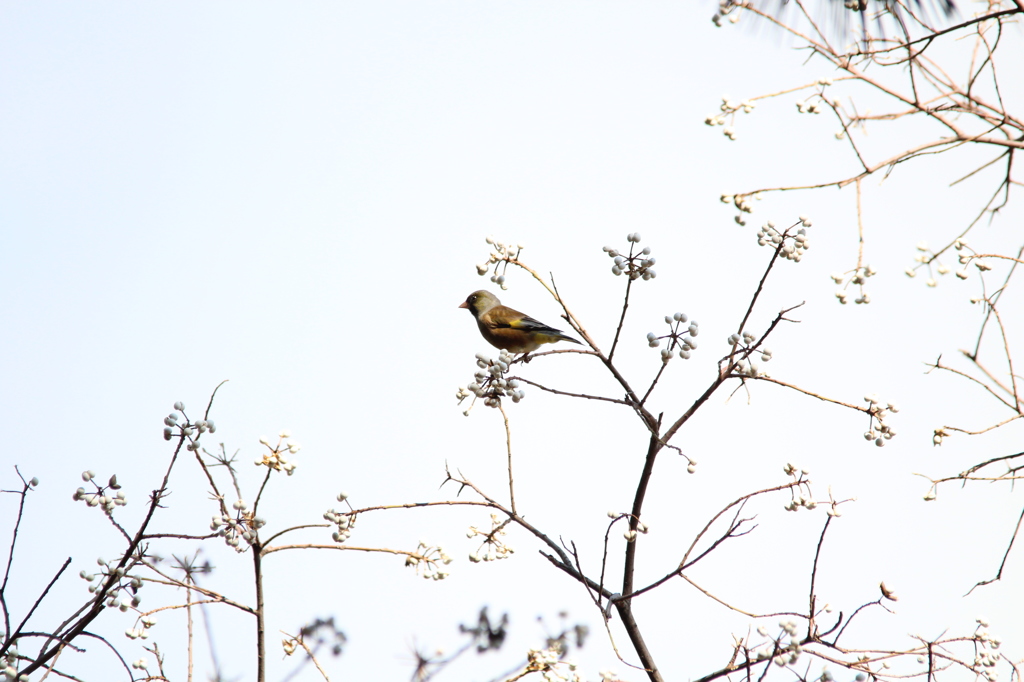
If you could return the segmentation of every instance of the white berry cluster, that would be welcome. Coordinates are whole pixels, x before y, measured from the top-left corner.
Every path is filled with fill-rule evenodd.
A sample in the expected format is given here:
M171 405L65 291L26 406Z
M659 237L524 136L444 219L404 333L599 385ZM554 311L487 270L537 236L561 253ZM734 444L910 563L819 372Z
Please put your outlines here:
M699 332L698 322L689 320L688 315L678 312L670 316L665 316L664 320L669 326L669 333L659 336L652 332L647 334L648 345L653 348L660 346L663 339L668 339L668 345L660 351L663 363L667 363L678 350L678 356L684 359L690 359L692 351L696 349L697 345L695 338Z
M981 260L981 256L962 239L957 239L954 243L954 248L959 251L958 260L963 267L956 272L956 276L961 279L966 279L969 275L967 266L973 262L976 268L981 272L985 272L993 269L985 261Z
M753 206L751 199L760 201L764 196L760 192L753 194L740 194L732 195L723 193L720 197L721 202L727 204L733 204L739 212L733 219L738 225L745 226L747 221L743 216L744 213L749 214L753 212Z
M84 570L79 573L80 578L90 583L88 590L91 594L104 593L107 608L116 608L123 612L127 612L129 608L137 608L142 600L138 594L143 584L142 579L136 576L132 576L125 567L119 566L114 561L108 562L101 557L97 559L97 565L101 567L99 572L94 574Z
M740 102L736 102L725 95L720 106L720 113L713 114L704 118L704 123L709 126L723 126L723 135L729 139L735 141L737 137L735 129L730 123L735 122L735 117L738 112L742 112L748 114L752 112L756 105L753 101L747 100ZM727 120L730 125L726 126Z
M866 441L874 441L876 446L883 447L885 442L896 436L896 431L888 424L887 420L891 414L896 414L899 410L895 403L890 402L883 406L877 394L864 395L864 399L868 404L866 411L870 416L869 430L863 434Z
M143 616L138 620L140 627L132 628L125 631L125 636L129 639L133 640L138 639L148 639L149 635L149 629L157 622L155 618L151 616Z
M75 501L83 501L90 507L100 506L107 515L111 515L115 508L127 504L126 496L117 482L116 474L111 476L106 486L100 486L95 480L95 474L90 470L82 472L82 479L87 483L91 483L95 488L95 492L87 492L85 488L79 487L72 496Z
M489 253L488 260L483 263L476 265L477 274L483 276L492 271L490 281L498 286L503 290L507 290L505 273L509 263L515 261L525 247L522 243L514 244L501 242L492 236L488 236L485 240L487 244L493 246L494 250Z
M860 295L853 300L857 304L866 304L870 303L870 297L864 287L867 279L878 273L869 265L858 267L851 271L844 273L835 273L831 275L831 279L838 285L842 287L836 291L835 295L841 304L847 304L849 292L846 289L851 285L858 286Z
M727 338L727 343L736 350L740 357L736 362L736 371L741 375L753 378L765 375L760 370L757 364L749 358L752 353L759 351L761 361L767 363L773 358L772 351L766 348L756 348L756 336L745 330L742 334L734 333Z
M615 261L611 270L614 275L619 276L625 274L632 280L640 279L647 280L656 278L656 272L653 268L656 262L655 258L650 256L651 250L648 246L636 251L635 245L639 243L641 239L640 232L628 233L626 238L630 245L628 254L624 255L611 246L605 246L601 249Z
M805 100L796 102L797 109L799 113L819 114L822 110L822 102L820 97L816 98L812 97Z
M417 574L426 579L442 580L451 575L440 567L452 563L452 558L447 555L440 546L432 547L423 541L420 541L415 552L407 557L405 565L414 567Z
M148 670L148 662L144 657L132 662L131 666L135 669L144 671Z
M20 661L19 652L12 642L5 655L5 658L1 659L5 665L2 671L0 671L3 675L5 680L10 681L29 682L28 675L19 674L18 669Z
M917 265L905 270L906 275L912 278L917 275L917 271L922 265L928 267L928 278L925 284L930 287L936 287L938 282L935 275L946 275L951 271L949 267L939 261L939 256L930 249L925 241L917 243L918 254L915 258ZM968 279L970 273L968 267L972 262L979 271L983 273L992 269L974 249L969 246L966 240L957 238L952 245L958 253L958 262L962 267L956 271L956 277L962 280ZM937 263L933 270L932 263Z
M338 543L343 543L349 538L356 522L356 514L352 513L351 508L349 504L349 512L337 511L332 508L328 510L324 513L323 518L337 526L336 530L332 534L332 539ZM338 502L344 502L349 498L347 494L343 492L337 496Z
M739 20L739 10L746 5L742 0L719 0L719 10L712 16L712 22L718 27L722 26L723 19L727 18L730 23L736 24Z
M784 258L798 263L802 258L805 251L809 249L810 244L806 229L812 226L810 219L805 216L800 216L797 223L785 230L780 232L775 226L774 221L769 221L760 228L757 237L759 246L771 245L779 250L780 255ZM795 233L790 232L795 228L797 228Z
M566 653L565 646L562 642L555 640L545 649L529 649L527 656L526 672L542 672L540 679L546 682L584 682L583 678L577 673L577 663L561 660Z
M514 553L514 549L504 543L501 539L506 533L505 528L510 519L501 520L496 514L491 514L491 530L483 530L471 525L467 532L467 537L471 539L478 536L483 536L483 542L478 549L469 555L469 560L474 563L487 562L509 558Z
M481 354L476 355L478 370L474 375L474 381L467 386L458 388L456 399L460 404L472 394L474 403L477 398L482 398L486 406L496 408L500 405L501 398L508 397L516 404L525 397L525 391L519 388L519 381L512 378L506 379L504 375L508 372L514 357L503 349L496 360ZM463 412L467 417L472 406Z
M639 534L647 534L649 531L649 525L638 521L636 529L627 529L623 534L624 539L628 542L634 542ZM628 519L634 517L631 513L611 511L607 512L608 517L612 519L612 524L624 519ZM695 466L696 462L692 462L691 466Z
M245 501L240 499L233 503L232 508L236 513L234 517L226 514L213 517L210 528L218 535L224 537L226 544L240 553L244 552L246 548L258 539L258 530L266 524L265 520L256 516L249 510Z
M200 420L194 423L190 422L184 414L185 407L183 402L179 401L174 403L173 410L164 420L163 438L169 442L175 434L176 428L178 437L189 440L185 448L189 451L198 451L200 447L199 442L199 436L208 431L213 434L216 430L216 426L212 420ZM184 423L179 424L179 418L185 418Z
M944 438L951 436L944 428L940 427L933 431L933 446L941 446Z
M608 669L610 670L603 670L598 673L600 680L599 682L624 682L626 681L621 679L616 671Z
M748 642L747 645L756 660L761 661L769 659L780 667L796 664L802 653L802 647L799 641L800 634L798 622L789 619L778 622L779 634L770 635L768 629L763 625L758 627L756 631L758 635L768 639L757 643ZM829 682L832 677L822 677L823 682Z
M919 253L915 257L916 265L905 270L905 274L912 278L916 277L918 269L925 265L928 271L928 277L925 281L926 285L933 288L937 286L938 282L935 275L942 276L948 274L952 269L940 261L938 255L929 248L927 242L922 241L917 244L916 248ZM968 265L972 262L981 273L992 269L963 239L956 239L953 244L954 248L959 252L958 261L962 267L956 272L956 276L961 280L969 278Z
M987 629L990 625L984 617L977 618L978 627L975 633L974 640L976 644L976 656L974 662L974 672L984 677L989 682L996 682L999 672L995 669L1002 657L998 651L1001 645L1001 640L990 634Z
M259 442L268 448L268 452L254 460L254 466L265 466L274 471L284 471L289 477L293 474L297 464L291 461L287 456L296 453L302 448L297 442L286 443L291 434L288 430L282 430L279 434L279 439L276 445L272 446L268 437L261 437Z
M805 469L801 469L791 463L787 463L784 468L784 472L793 478L796 485L790 488L791 500L784 508L788 511L798 511L801 509L814 510L818 504L812 499L810 487L809 471Z

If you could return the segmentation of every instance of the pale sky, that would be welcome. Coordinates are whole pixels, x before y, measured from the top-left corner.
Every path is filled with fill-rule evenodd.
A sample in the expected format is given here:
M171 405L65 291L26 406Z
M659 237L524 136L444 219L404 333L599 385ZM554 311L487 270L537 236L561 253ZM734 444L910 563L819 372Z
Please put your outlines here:
M84 469L119 477L130 502L116 517L136 525L173 449L161 438L162 420L179 399L198 417L216 384L228 378L211 411L219 430L205 444L239 451L244 488L258 485L259 438L288 428L301 445L295 476L273 478L262 510L271 531L320 520L342 489L356 507L454 498L457 488L442 488L446 464L506 501L505 435L499 413L479 405L465 418L453 395L473 377L475 353L494 354L459 303L488 283L473 267L488 258L487 235L526 245L522 258L541 273L554 273L563 297L607 351L625 287L601 246L626 247L626 234L637 230L658 259L656 280L637 283L619 354L622 370L642 385L659 367L644 337L677 310L700 322L701 342L691 361L674 360L651 404L674 420L707 386L771 253L755 244L758 225L811 216L813 247L801 264L780 264L751 323L760 330L781 308L807 302L772 338L771 376L858 405L867 392L901 404L896 437L882 450L863 440L866 418L766 384L717 393L675 442L700 463L691 477L682 459L664 452L648 496L638 583L667 573L711 514L743 493L784 482L787 461L810 470L817 498L852 498L826 540L818 592L845 613L876 597L880 579L901 595L894 615L872 613L850 632L850 646L910 647L909 634L969 633L984 613L1014 659L1022 658L1021 556L1012 554L1002 583L961 596L996 570L1021 506L1007 486L948 488L926 505L926 480L1020 448L1021 425L932 447L931 429L946 424L978 429L1010 416L960 379L924 374L925 363L974 343L978 281L945 278L935 290L904 276L922 239L936 244L958 233L994 187L991 174L948 189L980 156L971 152L917 162L865 183L866 260L876 269L870 306L838 305L829 273L853 267L857 246L853 189L769 195L741 228L718 196L754 187L830 180L856 167L827 117L797 114L797 95L768 101L739 119L734 143L703 123L727 95L740 100L833 75L775 35L709 22L716 3L525 2L226 3L7 3L0 6L0 305L6 326L0 359L0 412L7 436L0 488L17 488L13 464L42 483L29 499L7 603L19 619L67 556L74 562L32 623L40 631L88 595L77 573L117 554L120 538L99 512L71 499ZM513 668L558 625L560 612L592 629L585 649L572 653L589 681L608 668L633 681L644 677L617 660L588 594L537 554L538 542L512 529L513 559L470 565L467 526L487 526L487 513L463 508L396 511L361 517L350 544L414 550L419 539L441 545L456 559L445 582L418 580L398 556L346 552L280 553L267 558L269 680L282 680L297 662L282 659L278 634L331 615L349 638L342 657L323 661L333 679L408 679L415 649L455 651L480 607L511 616L512 636L500 653L466 659L447 679L488 680ZM648 437L629 409L528 391L525 401L510 406L519 511L553 536L578 543L589 571L597 567L609 512L629 509ZM711 556L691 576L751 612L804 608L808 568L825 511L787 514L780 496L754 506L759 529ZM634 606L652 651L669 680L695 678L723 665L748 624L677 580ZM215 509L195 462L181 463L158 530L204 534ZM592 358L558 355L536 359L521 372L542 384L618 397L618 390ZM218 658L227 678L252 679L252 622L220 606L209 611ZM210 540L206 552L217 567L208 585L251 603L251 559ZM511 271L503 302L564 330L558 306L524 273ZM184 620L167 612L153 630L173 679L184 679ZM1022 211L1016 201L976 238L992 250L1018 247ZM88 679L125 674L102 646L87 652L60 662ZM1005 98L1024 102L1021 35L1006 35ZM148 655L121 634L134 620L111 612L96 629L113 637L128 661ZM863 144L881 159L908 131L876 124ZM147 586L142 607L175 603L181 593ZM628 662L637 661L615 620L611 629ZM197 656L197 679L213 671L203 643ZM193 552L196 542L157 547L163 555ZM1007 316L1019 344L1024 333L1018 316ZM3 496L8 529L16 497ZM328 530L303 540L330 543Z

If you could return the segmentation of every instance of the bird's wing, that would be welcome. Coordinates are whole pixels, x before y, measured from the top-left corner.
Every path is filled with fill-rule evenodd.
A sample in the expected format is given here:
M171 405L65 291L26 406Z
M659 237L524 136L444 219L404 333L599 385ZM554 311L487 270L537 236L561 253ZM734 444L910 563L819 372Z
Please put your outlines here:
M567 335L560 330L547 325L529 316L523 315L517 319L511 319L507 327L533 334L538 334L572 342L579 344L580 342L576 339Z
M498 306L486 312L483 316L490 327L496 329L504 328L513 329L525 332L558 333L559 331L525 314L505 306Z
M528 332L534 332L552 335L562 335L561 330L556 329L545 324L531 317L525 315L517 319L513 319L508 322L507 326L516 329Z
M525 314L505 306L499 306L488 311L481 319L486 318L485 324L493 330L509 329L531 334L538 334L579 343L581 342L566 335L560 330L549 326Z

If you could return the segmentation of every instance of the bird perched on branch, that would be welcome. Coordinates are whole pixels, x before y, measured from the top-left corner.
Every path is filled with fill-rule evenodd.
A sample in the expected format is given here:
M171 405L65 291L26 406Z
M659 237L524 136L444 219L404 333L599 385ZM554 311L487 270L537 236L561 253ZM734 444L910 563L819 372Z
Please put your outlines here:
M502 305L497 297L484 289L471 293L459 307L468 309L476 320L481 334L492 346L515 353L530 353L544 344L554 343L563 340L582 345L579 341L518 311Z

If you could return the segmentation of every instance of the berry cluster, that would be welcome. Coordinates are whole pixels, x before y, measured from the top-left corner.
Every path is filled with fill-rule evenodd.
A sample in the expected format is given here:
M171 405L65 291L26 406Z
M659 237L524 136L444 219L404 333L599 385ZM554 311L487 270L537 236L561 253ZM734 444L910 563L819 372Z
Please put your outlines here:
M822 103L820 99L814 99L813 97L802 101L797 102L796 106L799 113L819 114L822 110Z
M333 508L326 511L323 516L324 519L336 525L337 529L332 534L332 539L338 543L343 543L349 538L356 522L356 514L352 512L351 504L348 512L340 512L333 509ZM336 497L339 502L347 502L348 495L343 492Z
M689 320L686 314L677 312L670 316L665 316L664 320L669 326L669 334L658 336L652 332L647 334L647 340L650 347L660 347L662 339L668 339L668 345L660 351L662 360L665 364L671 359L678 349L678 356L684 359L690 359L692 351L696 349L697 345L695 338L699 333L698 322Z
M623 255L616 249L610 246L605 246L601 249L615 261L611 270L614 275L618 276L625 274L632 280L640 279L647 280L656 278L656 272L653 268L656 262L655 257L650 257L651 249L646 247L639 251L635 251L635 245L641 241L640 233L635 232L627 235L627 240L630 244L628 255Z
M763 376L757 364L750 359L750 355L759 350L761 361L767 363L772 359L772 350L765 348L757 349L755 335L745 330L742 334L734 333L727 338L727 343L735 349L734 353L740 356L736 363L736 371L742 375L752 378Z
M97 563L100 567L100 572L93 574L84 570L80 572L79 577L90 583L88 590L91 594L104 593L107 608L116 608L125 613L131 608L137 608L141 601L138 593L143 585L142 579L136 576L129 575L128 569L117 565L117 562L108 562L101 557L97 559Z
M144 616L139 619L140 626L142 627L132 628L125 631L125 636L129 639L148 639L149 635L149 629L157 622L156 619L151 616Z
M269 452L254 460L254 466L265 466L274 471L284 471L289 477L293 474L297 465L288 459L287 455L297 453L302 447L297 443L284 443L290 436L290 431L282 430L279 434L279 440L277 444L272 446L269 439L265 437L261 437L259 442L268 448Z
M789 228L781 232L776 229L774 222L770 221L760 228L757 236L759 246L771 245L780 249L779 253L784 258L797 263L801 260L805 251L809 249L810 243L806 230L812 225L810 219L805 216L800 216L798 222ZM798 228L795 233L791 233L792 228Z
M712 21L717 27L721 27L723 19L727 17L729 22L735 24L739 22L739 14L738 10L742 8L744 4L742 0L720 0L718 11L712 16Z
M185 446L188 451L199 451L199 436L208 431L213 434L216 430L216 426L212 420L200 420L194 423L190 422L184 414L185 407L183 402L179 401L174 403L174 410L164 420L163 438L168 441L175 435L175 429L177 429L177 435L181 438L188 439L189 443ZM179 411L184 419L185 423L179 424Z
M747 114L751 113L756 106L754 102L750 100L746 100L742 102L735 102L727 96L722 98L722 102L720 106L720 112L706 117L703 122L709 126L724 126L723 131L723 135L734 141L737 137L735 129L732 125L725 125L727 121L730 123L734 122L736 114L740 112Z
M239 499L231 506L236 513L234 517L226 514L213 517L210 528L218 535L224 537L226 544L241 553L258 539L258 530L266 524L263 519L255 516L252 512L248 510L247 505L243 500Z
M975 633L974 640L977 645L974 666L976 672L990 682L997 682L997 672L995 668L1002 657L998 650L1001 645L1001 640L991 635L986 629L990 626L985 618L977 618L978 627Z
M784 468L784 472L794 479L795 486L790 488L791 500L784 508L788 511L798 511L802 509L812 510L816 508L817 504L811 497L809 474L808 470L799 468L791 463L787 463Z
M784 620L777 623L780 631L777 635L770 636L768 630L765 626L758 626L757 633L762 637L768 637L767 641L752 645L748 645L751 654L759 661L770 659L780 667L796 664L802 652L799 627L796 621L790 620ZM823 675L822 682L828 682ZM830 607L825 607L830 611Z
M72 496L75 501L83 501L90 507L100 506L109 517L116 507L126 505L127 501L125 495L117 481L116 474L111 476L106 486L101 486L95 482L95 474L88 470L82 473L82 479L87 483L91 483L96 488L95 492L87 492L85 488L79 487Z
M495 249L489 253L488 261L476 266L477 274L483 276L493 271L489 280L503 290L507 290L505 274L508 264L516 260L521 251L525 248L523 244L514 244L501 242L492 236L488 236L485 241Z
M541 679L547 682L584 682L583 678L577 673L577 665L570 661L562 660L566 653L565 644L557 640L550 643L546 649L530 649L527 653L526 672L543 672Z
M476 355L478 370L474 375L474 381L465 387L459 387L456 397L460 404L471 395L475 396L473 402L478 398L484 399L484 404L489 407L498 407L502 397L509 397L516 404L525 397L525 392L519 388L519 382L515 379L507 379L503 376L508 372L514 357L506 351L502 351L497 359L493 359L481 354ZM472 406L463 412L467 417Z
M867 265L858 267L851 271L844 273L836 273L831 275L831 279L838 285L843 287L837 290L835 295L841 304L846 304L849 293L847 289L851 284L858 286L860 295L853 300L857 304L866 304L870 303L870 296L864 288L867 279L878 273L871 266Z
M985 272L993 269L984 261L980 259L983 257L967 244L965 240L961 239L957 239L954 243L954 249L961 252L958 257L959 263L964 267L956 272L956 276L961 279L966 279L969 275L967 268L968 265L973 262L976 268L981 272Z
M720 197L721 202L727 204L734 204L739 212L734 218L735 222L742 226L746 226L746 221L742 214L750 214L753 210L753 206L750 199L760 200L763 198L760 192L755 194L739 194L735 195L723 194Z
M928 270L927 286L936 287L938 283L935 275L946 275L951 271L950 267L942 263L939 259L939 255L931 250L926 242L922 241L918 243L916 247L919 253L915 258L917 265L905 270L906 275L912 278L917 275L917 270L922 266L926 266ZM957 238L953 243L953 247L958 253L958 262L962 267L955 273L957 278L964 280L968 278L970 273L968 266L973 262L976 268L983 273L992 269L979 253L970 247L965 240ZM932 263L937 263L933 270Z
M639 534L647 534L649 531L649 526L643 523L638 521L636 529L627 529L623 534L624 539L628 542L634 542ZM621 520L625 519L629 519L634 516L630 513L624 512L608 511L607 516L612 519L612 525Z
M478 549L469 555L469 560L474 563L494 561L509 558L515 550L503 542L500 538L506 534L505 528L511 519L502 520L495 514L491 514L491 529L486 531L471 526L467 532L467 537L471 539L478 536L483 536L483 542Z
M865 395L864 399L868 404L867 412L870 419L868 431L863 434L866 441L874 441L876 446L881 447L889 440L895 436L896 432L886 421L889 416L898 412L898 407L893 403L888 403L884 406L881 405L879 397L875 394Z
M450 564L453 560L443 550L440 546L432 547L421 540L414 554L409 555L406 560L405 565L414 567L418 576L422 575L425 579L440 580L447 578L450 574L442 569L441 566Z

